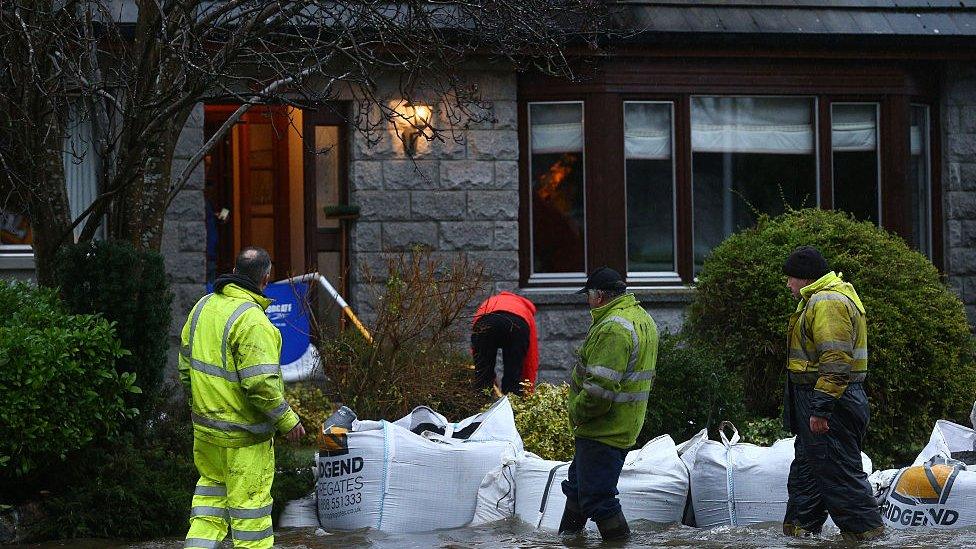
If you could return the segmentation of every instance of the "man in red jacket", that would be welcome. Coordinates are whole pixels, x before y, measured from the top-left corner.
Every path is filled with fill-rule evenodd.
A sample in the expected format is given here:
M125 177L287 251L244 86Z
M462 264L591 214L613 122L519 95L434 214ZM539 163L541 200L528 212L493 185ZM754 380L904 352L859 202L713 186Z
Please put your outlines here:
M501 386L502 393L522 394L522 381L526 382L529 392L534 388L538 367L538 348L535 318L536 307L532 302L521 296L504 291L487 299L479 307L473 320L471 343L475 366L475 388L480 389L491 388L495 382L495 366L498 349L502 349L504 368Z

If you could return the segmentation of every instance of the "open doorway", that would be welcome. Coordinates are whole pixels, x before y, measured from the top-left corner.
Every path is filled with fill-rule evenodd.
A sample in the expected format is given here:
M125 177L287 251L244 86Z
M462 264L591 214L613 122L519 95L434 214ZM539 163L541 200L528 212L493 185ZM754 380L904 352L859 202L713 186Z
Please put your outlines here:
M314 271L322 273L343 296L347 295L348 245L348 226L352 217L343 207L347 202L348 135L341 103L314 110L303 110L282 106L255 106L211 149L205 160L205 194L207 215L208 283L218 275L230 272L237 252L244 246L255 245L267 249L273 258L273 280ZM210 139L240 105L234 104L205 105L205 139ZM324 313L329 306L325 296L317 296L318 312L338 323L338 313Z

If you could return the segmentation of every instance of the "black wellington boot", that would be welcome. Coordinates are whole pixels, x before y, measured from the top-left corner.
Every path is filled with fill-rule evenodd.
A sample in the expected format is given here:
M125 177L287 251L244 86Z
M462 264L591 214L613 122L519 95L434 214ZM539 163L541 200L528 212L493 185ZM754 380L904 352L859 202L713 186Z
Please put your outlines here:
M597 521L597 526L604 541L616 541L625 540L630 537L630 529L626 519L622 511L604 520Z
M584 530L587 520L576 505L571 504L569 500L567 500L561 520L558 533L560 534L575 535L580 533Z

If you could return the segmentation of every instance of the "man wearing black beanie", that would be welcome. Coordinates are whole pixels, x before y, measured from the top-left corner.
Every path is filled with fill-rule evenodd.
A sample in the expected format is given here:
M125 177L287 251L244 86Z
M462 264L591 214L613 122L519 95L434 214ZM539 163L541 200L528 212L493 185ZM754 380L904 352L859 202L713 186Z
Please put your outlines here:
M867 374L867 333L864 307L852 285L842 280L841 275L830 271L827 262L816 248L805 246L795 249L783 266L789 289L800 301L788 323L788 373L784 405L784 426L796 435L794 460L791 466L788 483L789 498L783 528L786 535L805 537L819 533L829 513L847 540L865 540L880 536L884 530L879 511L861 464L861 446L869 420L869 407L863 384Z

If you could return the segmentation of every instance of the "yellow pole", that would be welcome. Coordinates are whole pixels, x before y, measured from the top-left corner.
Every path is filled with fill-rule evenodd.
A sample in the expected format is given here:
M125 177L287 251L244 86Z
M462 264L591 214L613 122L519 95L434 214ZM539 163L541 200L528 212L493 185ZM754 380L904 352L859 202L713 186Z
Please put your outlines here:
M348 304L324 276L318 273L311 273L303 275L296 276L279 282L304 282L310 279L314 279L323 287L342 309L343 313L347 315L354 325L369 343L373 343L373 338L369 332L354 313Z

